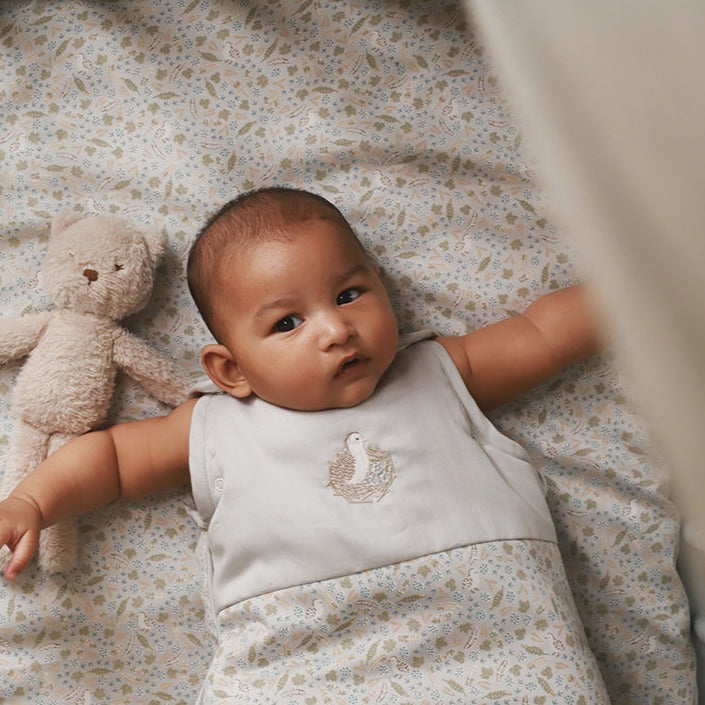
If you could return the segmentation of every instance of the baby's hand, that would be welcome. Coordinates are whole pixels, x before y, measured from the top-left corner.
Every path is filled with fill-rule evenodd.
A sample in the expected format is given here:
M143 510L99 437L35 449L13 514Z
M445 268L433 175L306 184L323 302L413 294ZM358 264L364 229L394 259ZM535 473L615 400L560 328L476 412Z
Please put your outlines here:
M14 579L29 563L37 548L38 544L42 518L39 508L30 500L12 496L0 503L0 547L7 546L12 551L12 555L5 569L5 576L10 580Z

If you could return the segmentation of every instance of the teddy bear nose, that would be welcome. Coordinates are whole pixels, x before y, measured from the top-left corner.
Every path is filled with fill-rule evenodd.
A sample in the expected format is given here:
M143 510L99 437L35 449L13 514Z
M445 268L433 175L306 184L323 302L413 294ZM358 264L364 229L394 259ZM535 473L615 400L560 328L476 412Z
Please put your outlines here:
M83 274L83 276L87 278L90 282L94 282L98 279L98 275L99 276L97 271L92 269L84 269Z

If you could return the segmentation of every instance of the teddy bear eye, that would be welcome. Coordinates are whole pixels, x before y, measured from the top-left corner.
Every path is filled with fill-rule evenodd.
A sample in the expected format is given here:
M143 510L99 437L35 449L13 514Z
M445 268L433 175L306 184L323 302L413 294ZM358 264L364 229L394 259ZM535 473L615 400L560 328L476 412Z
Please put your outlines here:
M117 272L123 270L123 265L121 264L116 263L114 266L115 271Z

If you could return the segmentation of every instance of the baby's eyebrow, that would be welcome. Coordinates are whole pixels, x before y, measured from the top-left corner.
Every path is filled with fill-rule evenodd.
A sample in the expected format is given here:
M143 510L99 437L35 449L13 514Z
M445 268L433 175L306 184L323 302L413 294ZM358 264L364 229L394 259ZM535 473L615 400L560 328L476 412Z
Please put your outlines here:
M334 285L339 284L357 275L368 273L370 268L367 264L359 263L352 266L339 275L335 276L332 281Z
M254 313L254 319L258 320L268 315L271 311L276 310L288 309L293 307L295 303L295 298L288 296L280 297L264 304Z

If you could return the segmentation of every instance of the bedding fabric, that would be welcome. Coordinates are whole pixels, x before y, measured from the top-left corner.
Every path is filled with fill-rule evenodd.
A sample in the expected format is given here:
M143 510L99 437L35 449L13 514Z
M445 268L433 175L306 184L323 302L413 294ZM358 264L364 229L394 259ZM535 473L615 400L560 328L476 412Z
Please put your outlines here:
M381 267L403 330L429 328L454 334L521 310L540 294L579 279L578 264L535 181L531 159L473 28L456 2L364 1L257 2L149 0L102 2L59 1L0 4L0 155L4 169L0 181L0 302L4 315L21 315L50 307L39 276L50 220L58 210L117 213L165 233L169 244L150 306L125 324L197 378L199 347L210 340L188 296L182 271L191 240L205 218L232 196L258 185L286 184L319 191L343 210ZM550 607L534 601L524 613L521 589L504 586L506 562L524 560L528 595L538 590L549 557L517 542L489 544L462 558L457 580L471 610L482 608L485 619L468 625L461 615L447 640L422 654L447 669L438 685L444 702L472 702L518 688L526 702L561 702L568 673L583 673L586 703L601 695L588 684L603 680L611 703L694 703L694 653L688 638L688 606L675 566L679 522L663 473L608 354L574 367L492 416L501 431L523 444L545 477L567 579L586 636L560 600ZM46 576L34 566L12 584L0 583L0 701L13 704L194 702L216 649L214 618L204 609L204 586L195 551L200 536L186 493L174 492L155 498L113 504L81 519L82 566L68 575ZM235 620L219 626L248 653L218 654L231 688L245 662L244 685L271 647L264 635L275 633L286 614L290 631L312 609L313 641L333 628L313 621L340 602L350 611L396 609L393 585L412 585L407 564L378 578L387 584L378 599L365 593L366 572L347 585L321 583L309 591L277 592L264 603L247 603L246 619L263 609L267 616L243 636ZM354 662L373 682L381 702L418 701L395 690L394 670L404 663L397 631L387 641L371 633L366 653ZM125 376L115 396L111 422L166 412ZM21 361L0 367L0 454L5 454L13 427L11 392ZM461 636L482 665L476 683L455 682L451 668ZM546 625L546 639L537 644L522 642L521 629L532 619ZM296 686L296 670L279 671L269 690ZM312 697L322 702L339 692L333 674ZM546 667L529 683L525 667L530 656ZM588 644L601 673L590 672ZM435 585L436 595L459 587Z

